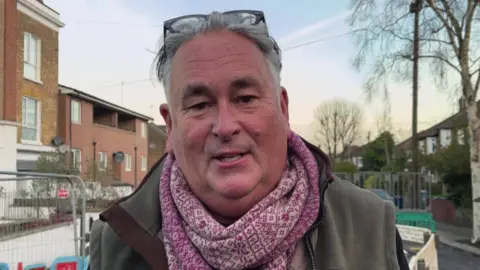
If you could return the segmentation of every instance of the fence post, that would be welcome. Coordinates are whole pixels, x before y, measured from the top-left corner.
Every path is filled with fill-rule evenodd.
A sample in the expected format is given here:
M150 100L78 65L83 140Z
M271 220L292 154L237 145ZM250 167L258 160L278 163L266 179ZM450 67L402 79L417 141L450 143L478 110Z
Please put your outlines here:
M425 244L429 241L431 234L429 232L425 232L423 236L424 236L423 244L424 243Z
M419 259L417 262L417 270L428 270L428 268L427 267L424 259Z
M89 220L89 231L91 231L94 221L93 217L90 217Z
M435 234L435 248L438 249L440 242L440 238L438 234Z

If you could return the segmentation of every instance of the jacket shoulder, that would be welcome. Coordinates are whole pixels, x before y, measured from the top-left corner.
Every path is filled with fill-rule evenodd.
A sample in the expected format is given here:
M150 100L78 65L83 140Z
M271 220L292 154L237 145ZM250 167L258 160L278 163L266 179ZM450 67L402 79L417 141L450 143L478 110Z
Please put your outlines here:
M361 203L357 206L368 207L372 207L388 205L392 206L394 209L393 203L384 200L378 196L374 193L367 189L359 187L352 183L348 181L342 179L335 176L333 182L329 186L328 191L336 195L341 196L348 196L350 201L353 203Z
M129 247L120 241L120 240L109 224L99 219L93 223L90 235L90 242L89 246L90 256L90 270L107 270L114 269L118 270L137 269L151 269L139 254L135 252Z
M361 188L350 182L335 177L335 179L329 186L325 194L326 218L324 226L324 231L320 230L322 236L330 239L330 244L338 247L337 254L343 254L343 265L351 265L345 269L353 269L354 265L350 262L355 261L361 269L398 269L398 263L396 253L396 220L395 207L392 202L385 201L369 190ZM337 235L333 238L326 235ZM351 258L355 258L354 260L350 261Z

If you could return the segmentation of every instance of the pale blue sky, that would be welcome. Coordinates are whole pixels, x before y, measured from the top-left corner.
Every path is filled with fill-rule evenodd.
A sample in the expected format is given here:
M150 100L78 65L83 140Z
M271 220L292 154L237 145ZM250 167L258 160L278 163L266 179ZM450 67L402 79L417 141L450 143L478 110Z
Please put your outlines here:
M117 0L79 0L75 1L55 0L44 0L47 4L59 12L61 18L67 25L60 31L60 83L76 88L153 117L158 124L164 123L158 112L158 106L165 101L162 87L151 77L151 66L154 55L147 50L155 50L162 33L162 24L164 20L177 16L194 13L206 13L214 10L223 11L233 9L258 9L264 11L271 34L279 43L283 49L321 38L333 36L350 30L344 22L347 11L347 0L328 1L306 0L299 2L285 0L269 1L222 1L218 0L204 1L183 0L177 1L141 0L137 1ZM359 102L365 109L364 132L375 130L375 117L381 109L378 102L366 104L361 88L364 76L351 69L349 60L355 52L351 37L347 35L284 52L284 69L282 73L282 84L287 88L290 98L291 123L294 130L308 138L312 138L313 109L323 101L337 97ZM453 95L436 91L428 77L426 72L421 83L419 106L419 128L423 129L451 114L455 109ZM404 136L409 134L411 115L411 85L391 85L393 122L397 129L401 129ZM123 102L122 104L121 84L124 80Z

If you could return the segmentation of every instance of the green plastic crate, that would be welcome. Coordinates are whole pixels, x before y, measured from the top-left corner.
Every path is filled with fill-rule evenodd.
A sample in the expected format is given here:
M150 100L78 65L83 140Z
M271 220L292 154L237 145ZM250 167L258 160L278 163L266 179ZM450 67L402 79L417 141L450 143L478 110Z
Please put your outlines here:
M400 225L404 225L409 226L426 228L429 229L434 233L436 232L436 225L434 220L432 214L428 212L418 211L397 211L396 216L396 223Z

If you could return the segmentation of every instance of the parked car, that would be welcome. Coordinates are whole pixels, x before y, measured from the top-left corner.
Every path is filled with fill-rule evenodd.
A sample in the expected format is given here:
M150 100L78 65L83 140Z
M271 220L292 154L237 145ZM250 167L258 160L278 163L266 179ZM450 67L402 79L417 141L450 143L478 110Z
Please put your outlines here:
M385 190L381 189L370 189L370 191L374 193L378 196L384 200L389 201L395 204L394 198Z

